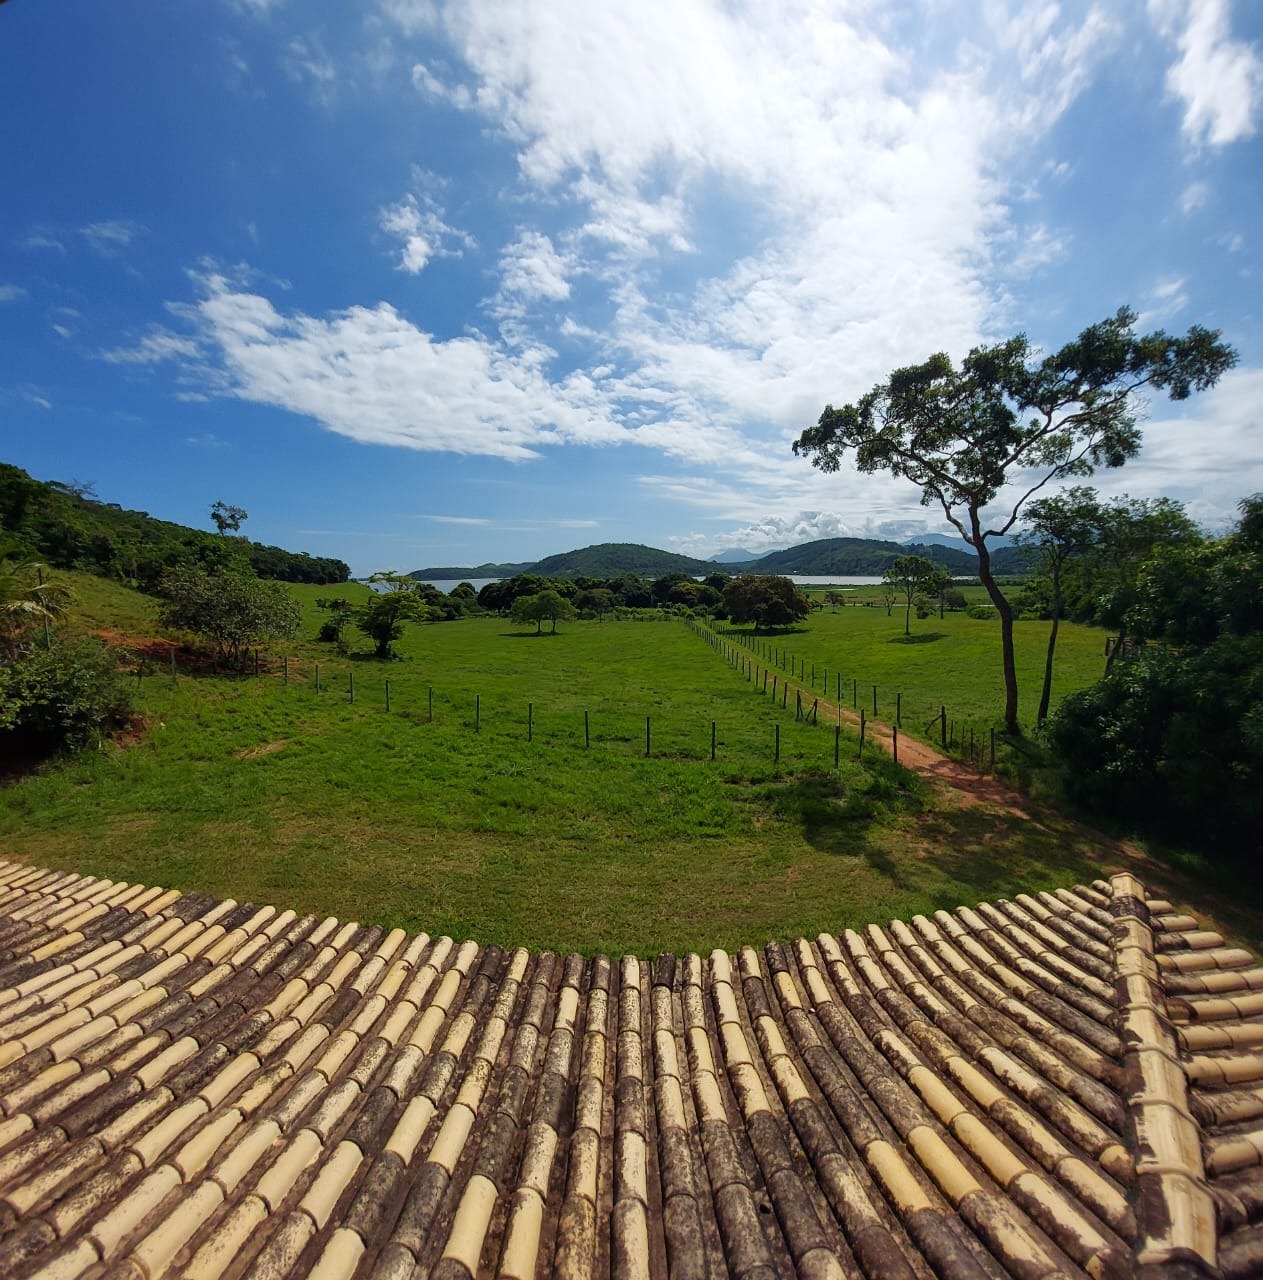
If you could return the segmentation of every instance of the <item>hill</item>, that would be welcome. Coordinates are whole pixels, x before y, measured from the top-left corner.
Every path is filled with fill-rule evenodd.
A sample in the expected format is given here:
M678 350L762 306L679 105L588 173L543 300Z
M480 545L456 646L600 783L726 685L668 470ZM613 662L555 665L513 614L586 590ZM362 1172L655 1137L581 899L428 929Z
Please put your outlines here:
M977 558L970 552L958 551L937 544L904 546L892 541L851 538L835 538L815 541L768 555L747 564L730 568L759 573L794 574L814 576L840 575L855 576L871 575L880 576L895 557L906 555L922 555L958 575L971 575L977 572Z
M604 543L548 557L536 563L529 571L547 577L613 577L628 573L644 577L659 577L674 573L705 575L716 571L716 563L656 549L640 544Z
M73 569L139 585L150 591L167 568L182 563L221 563L227 547L242 548L259 576L293 582L324 584L347 581L350 567L340 560L294 552L240 538L224 539L221 535L185 526L95 499L87 488L36 480L19 467L0 463L0 532L47 563L61 569Z
M447 581L455 581L471 579L493 579L506 578L529 572L533 569L533 562L507 563L495 563L490 562L471 567L449 566L435 566L415 570L405 576L422 581L434 580Z

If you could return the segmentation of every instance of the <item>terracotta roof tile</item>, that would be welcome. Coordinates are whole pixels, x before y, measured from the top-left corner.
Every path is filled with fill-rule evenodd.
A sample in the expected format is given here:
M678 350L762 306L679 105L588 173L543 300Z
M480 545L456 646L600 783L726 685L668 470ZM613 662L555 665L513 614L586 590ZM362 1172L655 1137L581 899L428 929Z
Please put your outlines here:
M681 1276L996 1277L1258 1274L1263 1264L1263 968L1127 877L759 949L643 960L532 955L151 887L0 863L0 1273L16 1276L395 1277Z

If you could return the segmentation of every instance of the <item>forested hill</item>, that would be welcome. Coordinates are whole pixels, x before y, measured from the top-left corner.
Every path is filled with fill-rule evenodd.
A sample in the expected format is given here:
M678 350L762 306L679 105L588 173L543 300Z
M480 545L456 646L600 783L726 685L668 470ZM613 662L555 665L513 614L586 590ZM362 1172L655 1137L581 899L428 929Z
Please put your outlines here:
M814 576L841 575L880 576L896 557L919 554L957 575L971 575L977 573L977 558L971 551L954 549L934 544L904 546L891 541L850 538L835 538L815 541L770 554L748 564L727 566L730 570Z
M536 563L531 572L547 577L617 576L627 572L643 577L659 577L674 573L705 575L715 571L715 563L661 550L639 544L604 543L548 557Z
M240 538L226 539L220 535L158 519L145 512L125 510L116 504L99 501L82 488L37 480L16 466L0 463L0 540L16 543L22 552L55 567L80 570L135 583L143 590L151 590L166 569L180 563L221 563L228 544L245 551L253 568L261 577L316 584L347 581L350 567L340 560L294 552Z
M679 572L699 578L717 572L736 574L747 572L778 574L880 576L895 557L912 554L925 556L957 575L973 575L978 570L974 553L934 544L903 546L895 542L852 538L838 538L811 542L745 562L702 560L637 544L604 543L552 556L534 563L512 564L488 563L474 567L441 566L415 570L410 576L422 580L446 580L511 577L524 572L551 578L610 578L629 573L646 579Z

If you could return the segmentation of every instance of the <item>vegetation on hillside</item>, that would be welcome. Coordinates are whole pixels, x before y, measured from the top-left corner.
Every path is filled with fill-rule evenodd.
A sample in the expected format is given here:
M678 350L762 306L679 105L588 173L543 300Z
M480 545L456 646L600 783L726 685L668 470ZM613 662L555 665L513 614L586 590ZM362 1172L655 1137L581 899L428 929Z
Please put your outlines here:
M17 466L0 463L0 531L18 543L30 557L58 568L78 570L113 578L152 592L166 571L185 565L219 566L243 552L251 568L260 577L303 583L331 583L347 581L350 568L341 560L296 553L224 534L239 528L245 512L219 501L209 510L221 533L193 529L98 500L87 485L37 481Z

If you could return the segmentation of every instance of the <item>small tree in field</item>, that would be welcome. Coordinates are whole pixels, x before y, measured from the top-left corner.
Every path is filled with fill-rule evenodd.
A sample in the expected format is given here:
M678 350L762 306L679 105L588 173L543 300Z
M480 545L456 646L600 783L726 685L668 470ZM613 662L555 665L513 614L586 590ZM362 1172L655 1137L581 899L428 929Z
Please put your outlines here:
M168 571L160 581L159 617L165 626L196 633L211 642L220 661L239 665L248 647L268 640L289 637L298 631L302 608L281 582L260 580L252 571L239 566L226 569L185 566Z
M405 623L425 621L434 616L434 610L425 597L422 584L401 574L390 572L381 572L370 575L369 584L384 586L384 590L377 591L355 611L354 618L357 628L375 643L375 657L386 660L392 656L392 645L403 633Z
M1180 339L1161 332L1135 336L1136 313L1125 307L1040 361L1024 335L972 350L957 368L945 353L935 354L922 364L898 369L858 401L838 409L826 406L817 424L803 432L792 447L826 472L837 471L849 449L860 472L882 471L908 479L921 489L923 505L939 504L946 518L977 553L979 577L1000 616L1007 732L1020 734L1012 607L992 575L989 540L1003 536L1015 525L1026 502L1050 482L1125 464L1141 447L1136 393L1150 387L1178 401L1213 385L1236 361L1236 352L1214 332L1195 325ZM985 516L1011 482L1017 487L994 517Z
M518 623L536 622L537 634L542 633L542 621L551 620L551 634L555 634L557 621L561 619L570 619L576 616L574 606L556 591L551 589L547 589L536 594L528 596L520 596L514 600L511 610L511 620Z
M905 635L910 635L910 613L919 597L927 598L936 596L950 580L950 575L926 558L918 556L901 556L895 558L887 568L883 576L883 584L888 593L887 598L902 596L905 602Z

